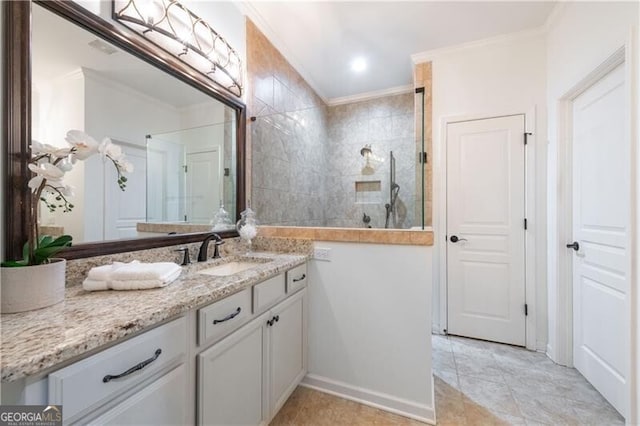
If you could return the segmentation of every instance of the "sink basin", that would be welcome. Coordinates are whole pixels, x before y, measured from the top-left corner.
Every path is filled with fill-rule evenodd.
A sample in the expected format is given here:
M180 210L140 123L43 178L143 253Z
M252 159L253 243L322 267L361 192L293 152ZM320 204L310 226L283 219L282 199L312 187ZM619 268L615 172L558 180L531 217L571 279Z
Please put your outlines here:
M232 262L198 271L199 274L202 274L216 276L228 276L250 269L259 265L263 265L265 263L257 262L235 261Z

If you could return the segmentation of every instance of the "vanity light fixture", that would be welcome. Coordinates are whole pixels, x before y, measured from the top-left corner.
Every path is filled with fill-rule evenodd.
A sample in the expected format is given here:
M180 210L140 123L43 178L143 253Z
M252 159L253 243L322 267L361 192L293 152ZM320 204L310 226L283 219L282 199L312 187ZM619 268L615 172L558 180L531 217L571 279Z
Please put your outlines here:
M215 31L209 24L178 1L174 0L113 0L113 18L151 41L208 77L217 84L238 97L242 96L243 86L243 71L242 62L239 55L222 36Z

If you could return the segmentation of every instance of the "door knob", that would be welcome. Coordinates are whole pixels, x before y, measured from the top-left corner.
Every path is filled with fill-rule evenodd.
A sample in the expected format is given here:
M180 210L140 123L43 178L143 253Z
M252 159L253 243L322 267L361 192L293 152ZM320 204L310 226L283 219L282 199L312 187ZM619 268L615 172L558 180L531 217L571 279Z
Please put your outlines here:
M450 237L450 241L454 243L458 242L459 241L466 241L468 240L464 238L460 238L455 235L453 235Z
M579 247L579 243L574 241L573 243L567 244L566 245L567 248L571 248L576 251L579 251L580 245Z

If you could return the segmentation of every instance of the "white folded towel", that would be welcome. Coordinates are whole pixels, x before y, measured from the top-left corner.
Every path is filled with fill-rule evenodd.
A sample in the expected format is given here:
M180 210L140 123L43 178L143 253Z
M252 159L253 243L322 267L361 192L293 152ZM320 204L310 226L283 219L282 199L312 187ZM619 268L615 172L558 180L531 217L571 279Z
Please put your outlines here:
M83 288L88 291L93 291L108 290L109 288L109 281L95 280L93 280L89 278L88 278L83 281Z
M111 280L116 281L158 280L164 281L169 277L175 274L176 271L181 271L181 267L174 263L170 262L144 263L135 263L131 263L123 264L111 272Z
M171 274L167 276L162 280L156 279L142 280L138 280L122 281L114 280L110 282L110 287L114 290L136 290L163 287L167 285L176 279L180 274L182 270L178 269Z
M179 277L182 270L180 266L174 263L169 262L147 263L141 263L138 261L133 261L129 263L114 262L112 265L105 265L92 268L83 283L83 288L88 291L95 291L112 289L117 290L130 290L147 289L160 287L164 287Z

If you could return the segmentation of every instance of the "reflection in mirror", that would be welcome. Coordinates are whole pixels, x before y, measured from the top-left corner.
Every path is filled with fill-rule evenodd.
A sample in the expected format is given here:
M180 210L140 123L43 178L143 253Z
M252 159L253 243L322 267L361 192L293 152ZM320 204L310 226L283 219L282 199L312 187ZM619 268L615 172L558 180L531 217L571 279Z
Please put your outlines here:
M231 146L234 139L234 123L231 116L224 121L211 125L151 135L147 135L147 215L146 220L150 223L174 223L185 222L195 224L209 224L212 219L212 214L222 206L226 209L235 202L234 185L228 184L227 180L234 180L229 171L235 161Z
M127 188L123 193L116 183L115 172L97 155L75 165L65 178L65 183L74 187L73 211L51 213L42 205L40 209L41 234L72 234L75 243L142 237L182 231L174 226L169 231L158 223L201 224L205 229L184 228L184 232L204 231L211 228L209 223L222 203L232 217L236 217L235 111L220 102L43 8L34 4L32 11L32 135L34 140L66 148L64 137L69 129L82 130L99 141L107 137L120 146L135 169L128 176ZM160 161L160 146L153 143L163 137L170 143L177 144L176 151L181 155L167 155ZM156 227L143 226L153 221Z

